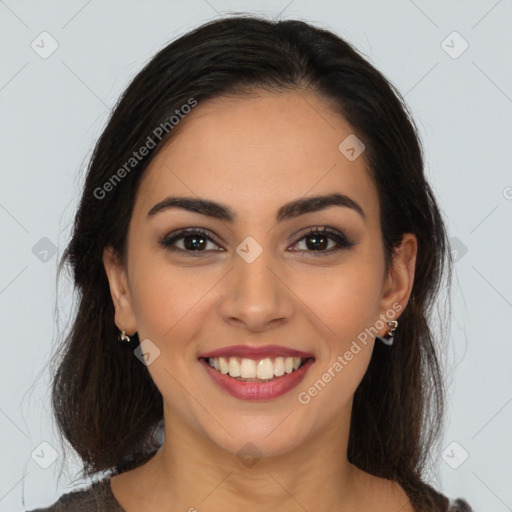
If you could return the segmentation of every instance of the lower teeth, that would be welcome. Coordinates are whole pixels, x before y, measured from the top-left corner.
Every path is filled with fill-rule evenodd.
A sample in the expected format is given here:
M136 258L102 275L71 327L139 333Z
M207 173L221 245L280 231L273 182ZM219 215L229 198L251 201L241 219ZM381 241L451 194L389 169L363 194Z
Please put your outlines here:
M269 382L281 377L274 377L270 379L247 378L237 377L232 377L228 374L226 375L238 381L243 382L251 382L264 383Z

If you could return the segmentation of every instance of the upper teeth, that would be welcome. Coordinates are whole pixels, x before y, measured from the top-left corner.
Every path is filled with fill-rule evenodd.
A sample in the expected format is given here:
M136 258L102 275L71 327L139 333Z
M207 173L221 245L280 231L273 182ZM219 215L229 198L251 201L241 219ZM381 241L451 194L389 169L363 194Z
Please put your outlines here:
M218 358L209 358L208 363L223 374L228 374L232 377L267 379L284 375L298 369L304 360L297 357L285 357L267 358L259 360L231 357L220 357Z

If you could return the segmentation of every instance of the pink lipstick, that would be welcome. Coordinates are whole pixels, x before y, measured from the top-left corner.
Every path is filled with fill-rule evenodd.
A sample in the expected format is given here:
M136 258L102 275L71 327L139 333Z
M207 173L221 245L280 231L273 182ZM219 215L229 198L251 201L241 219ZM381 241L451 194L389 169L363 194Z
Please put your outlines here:
M199 356L199 360L205 370L215 383L225 391L236 398L259 401L276 399L289 392L300 383L315 360L312 354L297 350L274 345L255 347L244 345L236 345L203 353Z

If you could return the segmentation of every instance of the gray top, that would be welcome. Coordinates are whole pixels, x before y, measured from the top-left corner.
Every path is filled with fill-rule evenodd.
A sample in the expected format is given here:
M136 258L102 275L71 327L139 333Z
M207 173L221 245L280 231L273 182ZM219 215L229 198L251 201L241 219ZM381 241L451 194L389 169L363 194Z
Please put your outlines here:
M86 488L64 494L53 504L46 508L35 509L25 512L126 512L116 499L112 492L110 484L110 477L107 477L102 480L95 482ZM474 512L467 502L461 499L450 502L449 512Z
M69 492L63 495L53 504L46 508L39 508L26 512L126 512L123 507L119 504L112 492L110 484L110 476L102 480L95 482L88 487L74 491Z

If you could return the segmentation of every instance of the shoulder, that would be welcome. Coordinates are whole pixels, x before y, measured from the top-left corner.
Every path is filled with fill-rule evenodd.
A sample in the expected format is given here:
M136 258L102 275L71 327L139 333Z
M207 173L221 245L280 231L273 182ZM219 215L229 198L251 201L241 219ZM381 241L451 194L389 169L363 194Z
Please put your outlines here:
M470 505L464 500L460 498L452 502L450 502L450 506L448 510L448 512L474 512Z
M63 494L56 502L47 507L43 508L33 509L25 512L96 512L117 511L122 512L122 508L113 500L109 485L109 479L108 478L93 483L87 487Z

